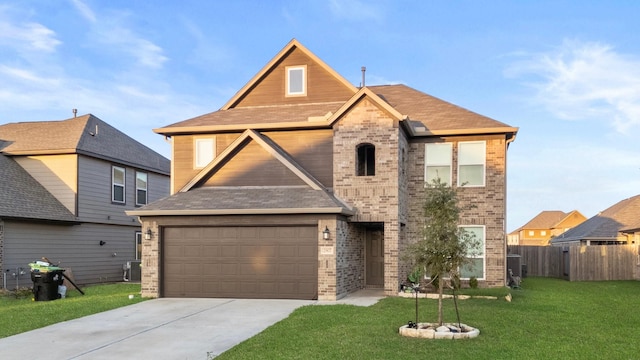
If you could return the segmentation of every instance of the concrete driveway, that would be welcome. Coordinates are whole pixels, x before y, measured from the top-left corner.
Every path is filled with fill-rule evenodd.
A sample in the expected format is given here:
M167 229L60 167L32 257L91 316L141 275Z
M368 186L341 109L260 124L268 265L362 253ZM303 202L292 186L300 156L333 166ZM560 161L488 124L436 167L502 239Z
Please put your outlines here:
M124 359L128 358L143 359L211 359L241 342L259 333L273 324L287 317L293 310L304 305L341 303L368 306L378 301L383 296L378 292L364 292L356 293L337 302L326 303L308 300L191 299L159 298L73 320L5 338L0 340L0 359Z

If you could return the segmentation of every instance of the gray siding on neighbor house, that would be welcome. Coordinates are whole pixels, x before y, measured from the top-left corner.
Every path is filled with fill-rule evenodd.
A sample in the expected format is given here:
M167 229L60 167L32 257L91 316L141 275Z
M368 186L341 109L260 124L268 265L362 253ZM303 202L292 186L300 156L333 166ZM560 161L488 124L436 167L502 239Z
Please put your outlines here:
M126 215L124 211L136 208L135 201L135 181L136 171L143 171L135 168L84 156L80 156L79 160L78 213L79 219L84 222L125 225L140 227L139 223L135 217ZM169 195L169 176L146 172L148 176L147 184L148 203ZM111 176L112 166L117 166L125 168L125 204L112 203L112 180Z
M135 258L135 235L139 228L128 226L119 226L96 224L84 224L71 226L31 223L4 220L3 263L4 272L9 271L7 278L7 288L14 289L16 285L16 281L12 274L16 268L22 267L26 273L18 278L20 287L32 287L28 264L45 256L54 263L60 262L61 268L71 268L77 284L87 284L105 282L121 281L123 277L122 265ZM100 241L105 241L104 245L100 246Z

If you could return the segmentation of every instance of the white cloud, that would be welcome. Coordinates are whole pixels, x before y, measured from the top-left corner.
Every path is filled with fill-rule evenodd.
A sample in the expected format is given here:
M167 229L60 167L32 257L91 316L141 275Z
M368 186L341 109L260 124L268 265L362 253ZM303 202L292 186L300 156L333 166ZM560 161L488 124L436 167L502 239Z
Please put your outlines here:
M71 0L71 2L76 8L84 18L91 22L96 22L96 18L95 14L90 7L80 0Z
M533 80L528 84L536 90L536 100L559 118L574 120L594 119L609 122L616 131L624 134L631 128L640 126L640 59L618 53L609 45L592 42L564 41L561 47L549 52L530 55L528 59L515 63L506 70L506 75L516 77L533 76Z
M138 34L128 22L129 13L119 11L103 11L99 16L85 3L81 0L71 0L72 4L84 18L90 21L90 28L88 35L91 41L102 51L111 53L117 56L124 55L133 58L138 65L153 69L160 69L168 59L164 54L163 49L152 41L145 38Z
M17 22L14 17L5 14L6 8L0 8L0 45L6 45L20 52L41 52L50 53L55 51L56 47L63 42L57 39L54 31L39 23L33 22Z
M329 0L329 6L330 10L333 15L338 18L353 21L380 20L383 18L383 11L377 6L370 2L366 2L359 0Z

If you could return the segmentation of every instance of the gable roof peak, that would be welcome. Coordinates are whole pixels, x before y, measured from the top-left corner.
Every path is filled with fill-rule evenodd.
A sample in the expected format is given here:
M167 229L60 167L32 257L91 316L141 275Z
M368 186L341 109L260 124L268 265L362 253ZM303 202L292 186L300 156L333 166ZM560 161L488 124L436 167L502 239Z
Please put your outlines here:
M357 92L359 88L356 87L334 70L297 40L298 39L293 38L247 83L225 104L223 106L220 110L227 110L236 106L245 95L274 68L295 49L302 51L307 56L335 78L353 93Z

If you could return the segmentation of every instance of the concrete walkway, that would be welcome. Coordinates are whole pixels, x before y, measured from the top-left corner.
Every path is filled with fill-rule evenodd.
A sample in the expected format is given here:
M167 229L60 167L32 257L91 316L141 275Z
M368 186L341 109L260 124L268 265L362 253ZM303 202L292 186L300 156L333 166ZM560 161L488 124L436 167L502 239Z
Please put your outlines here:
M335 302L326 302L307 300L198 299L163 298L151 300L89 316L60 323L2 339L0 339L0 359L123 359L127 358L148 359L211 359L241 342L259 333L273 324L287 317L296 308L306 305L350 304L362 306L372 305L383 297L380 291L363 290Z

